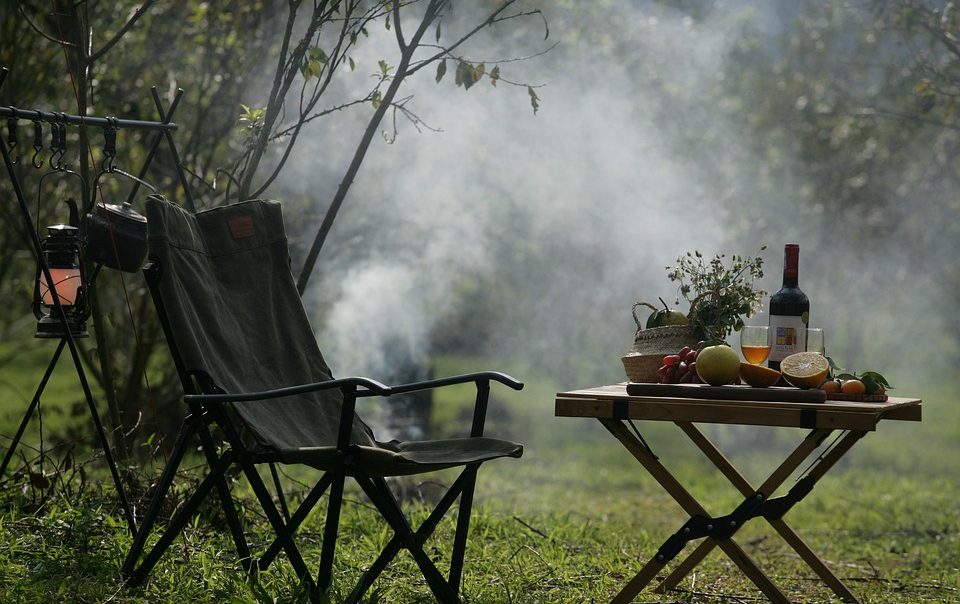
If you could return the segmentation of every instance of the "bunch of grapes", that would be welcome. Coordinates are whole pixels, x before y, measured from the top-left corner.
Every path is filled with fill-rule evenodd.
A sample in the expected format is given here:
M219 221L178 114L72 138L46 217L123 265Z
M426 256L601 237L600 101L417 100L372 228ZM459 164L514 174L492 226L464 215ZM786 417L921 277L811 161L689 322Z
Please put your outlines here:
M697 349L693 349L689 346L685 346L676 354L667 355L663 359L662 366L656 371L659 378L659 383L664 384L691 383L703 383L696 371L696 367Z

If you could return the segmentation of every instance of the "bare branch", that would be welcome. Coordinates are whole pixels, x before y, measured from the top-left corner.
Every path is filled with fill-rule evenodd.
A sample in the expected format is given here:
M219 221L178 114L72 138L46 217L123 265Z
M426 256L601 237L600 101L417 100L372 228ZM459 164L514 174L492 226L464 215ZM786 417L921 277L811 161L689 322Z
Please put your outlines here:
M399 49L403 52L405 51L407 47L402 34L400 10L400 1L398 0L393 3L393 10L394 30Z
M345 174L315 236L297 280L298 291L303 294L325 240L359 169L362 164L373 137L387 110L392 106L398 90L409 73L410 62L427 29L437 16L438 7L443 5L443 0L431 0L415 33L411 38L405 51L401 53L401 58L393 78L379 105L365 128L364 133Z
M90 54L86 59L87 65L93 64L111 49L115 44L119 42L129 29L133 27L136 23L149 9L156 0L145 0L134 12L134 13L114 35L111 39L106 42L100 49Z
M303 118L302 123L305 124L330 114L350 107L356 105L370 103L371 97L369 94L367 97L351 101L326 109L322 110L307 117ZM270 140L277 140L292 134L298 128L298 124L294 124L282 130L280 130L271 135Z
M22 3L18 3L18 10L28 24L33 30L44 38L57 44L69 47L75 47L73 43L53 37L40 29L34 22L26 12Z
M496 22L496 18L504 11L518 0L506 0L502 5L493 12L483 21L464 35L452 45L424 60L419 62L414 66L409 69L407 75L411 75L440 58L449 55L455 49L464 43L482 29Z

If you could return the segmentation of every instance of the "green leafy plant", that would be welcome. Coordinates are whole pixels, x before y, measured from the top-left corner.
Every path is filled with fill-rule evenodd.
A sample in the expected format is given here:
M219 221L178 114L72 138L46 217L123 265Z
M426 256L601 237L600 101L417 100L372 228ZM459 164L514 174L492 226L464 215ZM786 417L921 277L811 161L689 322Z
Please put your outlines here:
M708 260L699 250L679 256L674 267L667 267L669 280L678 283L678 304L680 296L690 303L688 315L690 322L704 339L723 340L735 330L740 330L744 325L743 316L750 317L761 309L760 302L768 292L754 288L755 281L763 276L763 260L761 256L752 257L736 255L731 256L728 267L725 254L717 254ZM759 251L766 250L764 245Z

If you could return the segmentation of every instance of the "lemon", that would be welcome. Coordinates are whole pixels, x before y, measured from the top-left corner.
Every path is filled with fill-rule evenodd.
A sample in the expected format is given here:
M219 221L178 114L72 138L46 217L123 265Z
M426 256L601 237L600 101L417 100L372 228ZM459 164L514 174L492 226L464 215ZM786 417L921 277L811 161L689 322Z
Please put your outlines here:
M780 369L785 379L794 386L800 388L817 388L823 383L829 372L829 363L823 355L813 352L800 352L788 356L781 361Z
M781 374L779 371L759 365L754 365L747 363L740 363L740 376L743 381L753 387L767 388L774 385L779 379Z
M699 377L705 382L714 386L719 386L733 383L739 374L740 368L740 357L731 347L724 345L717 345L703 348L696 357L696 370Z

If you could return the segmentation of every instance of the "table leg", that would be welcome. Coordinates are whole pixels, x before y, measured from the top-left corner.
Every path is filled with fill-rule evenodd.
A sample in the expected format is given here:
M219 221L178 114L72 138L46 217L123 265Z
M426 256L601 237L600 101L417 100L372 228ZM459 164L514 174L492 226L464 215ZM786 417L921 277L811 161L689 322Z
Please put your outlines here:
M709 516L706 511L686 490L659 461L625 426L620 420L600 419L600 421L646 469L651 475L674 499L684 511L692 516ZM716 542L746 576L752 580L765 596L773 602L780 604L789 604L789 599L763 572L742 548L729 538ZM612 601L616 604L630 602L653 578L664 565L664 561L658 560L655 555L643 568L621 591Z
M767 520L771 525L805 562L831 589L838 597L847 602L860 602L848 588L826 565L782 518ZM756 492L747 480L703 433L690 422L675 422L744 496L750 496ZM657 591L662 592L674 587L712 550L714 542L707 540L657 587ZM818 479L851 448L854 443L866 433L863 432L851 432L810 471Z

